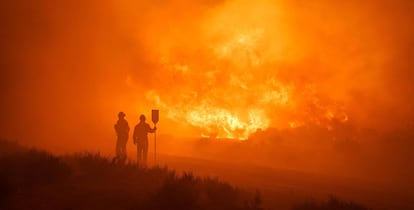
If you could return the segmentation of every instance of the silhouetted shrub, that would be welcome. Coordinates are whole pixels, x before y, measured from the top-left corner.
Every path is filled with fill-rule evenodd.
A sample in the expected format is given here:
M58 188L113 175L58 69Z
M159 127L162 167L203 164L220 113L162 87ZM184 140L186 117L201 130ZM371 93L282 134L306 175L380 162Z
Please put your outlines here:
M4 204L7 199L7 198L11 192L11 188L8 181L8 178L4 172L0 172L0 210L4 205Z
M304 202L296 205L291 209L296 210L367 210L369 209L361 205L351 202L343 201L336 198L337 197L330 196L326 202L319 203L319 202L314 201L310 201Z
M237 209L255 209L242 204L253 202L255 201L248 201L239 190L226 183L221 182L217 179L195 177L192 173L184 173L183 175L179 176L174 173L170 173L168 177L165 180L159 191L154 196L152 209L224 209L228 210Z
M181 176L176 176L175 173L170 173L165 180L161 188L157 193L154 198L154 206L158 209L195 209L197 205L197 200L200 196L200 179L196 178L190 173L186 173Z
M0 158L0 165L4 173L6 173L9 178L9 182L16 182L19 184L26 186L41 184L45 182L50 182L62 178L69 176L70 170L68 166L61 161L61 158L52 155L42 151L34 150L28 150L30 151L13 155L4 156Z

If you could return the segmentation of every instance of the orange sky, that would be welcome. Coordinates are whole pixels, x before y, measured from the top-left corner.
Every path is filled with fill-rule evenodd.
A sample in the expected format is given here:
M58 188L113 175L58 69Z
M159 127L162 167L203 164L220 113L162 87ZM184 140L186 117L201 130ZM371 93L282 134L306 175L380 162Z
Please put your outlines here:
M329 129L332 118L363 128L372 128L380 131L412 127L414 114L411 96L413 72L413 3L409 1L348 1L340 3L325 0L297 1L186 1L59 1L43 0L32 2L18 0L0 2L2 27L1 34L1 124L0 137L19 140L28 144L40 145L56 150L93 148L102 141L111 140L118 111L124 110L132 127L137 121L140 113L149 114L152 108L161 109L160 134L195 137L214 134L220 137L245 138L258 129L295 127L313 123Z

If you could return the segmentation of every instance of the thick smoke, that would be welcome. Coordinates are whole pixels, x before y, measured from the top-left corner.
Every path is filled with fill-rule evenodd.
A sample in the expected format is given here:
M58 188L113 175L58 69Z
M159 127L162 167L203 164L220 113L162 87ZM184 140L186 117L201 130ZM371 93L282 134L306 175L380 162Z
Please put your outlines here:
M203 130L182 113L177 117L167 108L178 109L181 104L187 109L189 105L199 109L205 106L217 108L212 113L223 111L238 117L243 125L253 125L262 118L262 126L251 127L251 131L263 127L285 127L318 122L332 115L344 119L358 127L386 130L411 128L413 116L411 93L413 36L411 1L348 1L344 3L329 1L212 1L138 1L35 1L20 1L1 2L2 25L1 40L1 77L2 111L1 133L4 138L16 139L60 150L71 148L91 148L99 144L111 145L111 140L100 142L94 139L105 139L112 135L112 124L119 110L125 111L131 124L135 124L140 113L148 114L150 108L159 106L166 115L163 132L175 135L199 135ZM236 124L233 134L244 136ZM213 123L222 118L213 118Z

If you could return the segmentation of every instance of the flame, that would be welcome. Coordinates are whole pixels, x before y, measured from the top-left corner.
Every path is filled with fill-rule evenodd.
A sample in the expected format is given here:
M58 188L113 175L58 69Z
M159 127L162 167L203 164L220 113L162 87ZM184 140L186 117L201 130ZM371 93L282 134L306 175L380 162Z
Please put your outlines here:
M175 105L162 102L159 95L154 90L147 93L147 98L155 100L158 106L167 111L167 117L176 121L183 121L188 123L191 125L202 129L201 136L209 137L213 136L217 138L228 138L244 140L248 138L249 135L259 129L264 129L268 127L270 123L270 120L263 110L254 108L248 109L243 109L239 111L234 111L212 104L206 100L201 101L203 102L198 103L195 98L188 98L188 95L183 95L176 101L180 101Z
M271 126L283 128L294 128L309 124L314 124L327 127L337 118L341 122L345 122L349 119L345 112L345 107L323 95L319 94L317 89L312 82L303 83L285 79L279 73L287 69L283 66L302 58L301 52L292 52L285 46L293 42L288 36L282 21L280 9L276 4L261 0L261 4L251 4L244 2L244 7L230 2L208 14L202 22L200 43L188 50L199 54L192 56L182 52L173 44L167 48L165 43L155 50L158 56L160 71L165 82L163 86L169 89L155 88L147 91L146 98L161 109L165 110L169 119L178 122L184 122L200 130L200 135L221 138L231 138L244 140L259 129L264 130ZM189 43L184 43L184 49L188 48Z

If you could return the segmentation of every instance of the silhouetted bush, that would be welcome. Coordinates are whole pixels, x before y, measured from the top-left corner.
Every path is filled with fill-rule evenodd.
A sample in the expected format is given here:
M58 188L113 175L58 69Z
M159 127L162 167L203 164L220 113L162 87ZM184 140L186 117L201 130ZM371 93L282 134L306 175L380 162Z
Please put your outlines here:
M170 173L168 177L165 180L159 191L155 194L152 209L225 209L229 210L234 209L252 209L247 206L242 205L248 200L243 200L243 194L237 189L226 183L218 181L217 179L203 178L196 177L191 173L185 173L181 176L179 176L174 173Z
M60 160L62 159L42 151L34 150L30 150L26 152L13 155L3 156L0 159L0 165L2 169L3 173L5 173L9 179L9 183L10 182L25 186L25 187L33 185L42 184L46 182L50 182L62 178L69 176L70 172L70 168Z
M154 207L161 209L195 209L197 205L197 200L200 196L200 180L195 178L192 174L184 174L180 177L175 175L175 173L170 173L165 180L161 188L157 193L154 198Z
M3 173L0 173L0 208L1 210L4 205L4 204L8 197L11 192L8 179L5 173L1 172Z
M319 202L314 201L310 201L304 202L296 205L291 209L296 210L367 210L369 209L361 205L351 202L343 201L336 198L337 197L330 196L326 202L319 203Z

